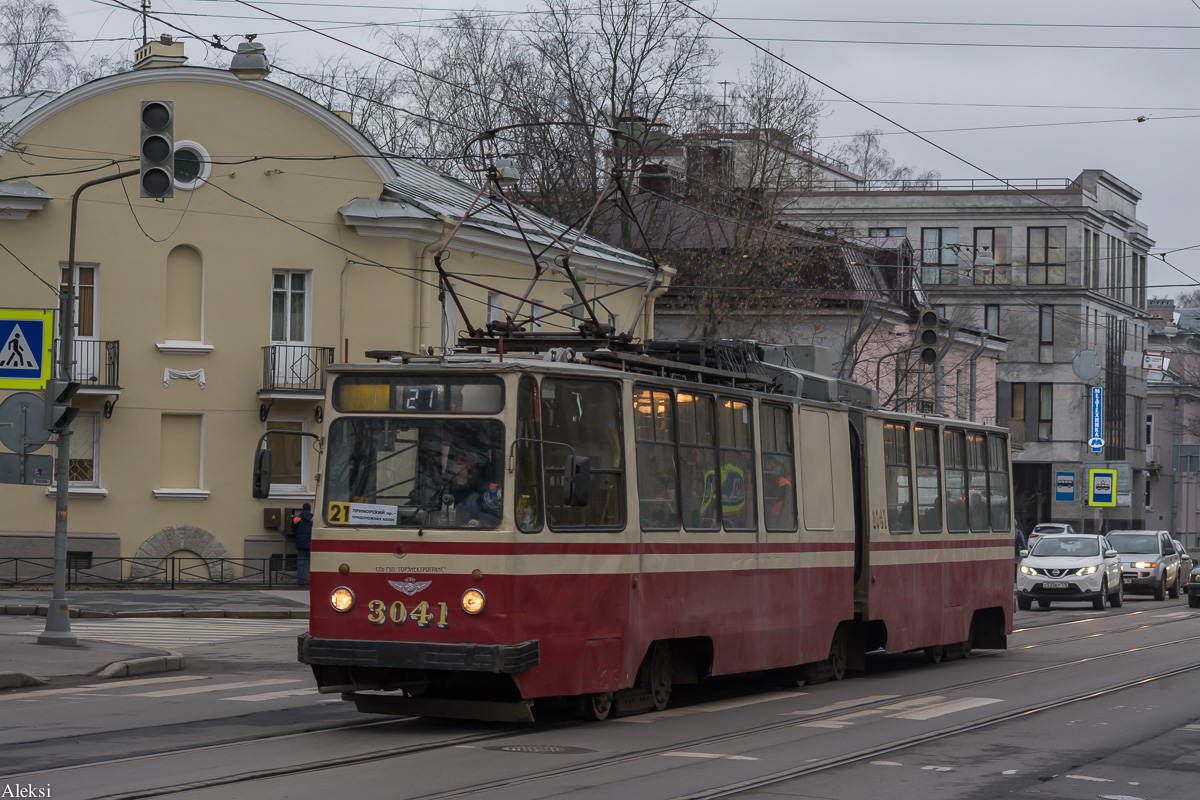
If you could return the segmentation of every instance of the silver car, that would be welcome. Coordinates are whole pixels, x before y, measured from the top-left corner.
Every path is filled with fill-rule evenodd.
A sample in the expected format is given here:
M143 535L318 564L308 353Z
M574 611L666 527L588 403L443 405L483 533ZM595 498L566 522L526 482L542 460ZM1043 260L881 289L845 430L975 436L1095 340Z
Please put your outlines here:
M1017 605L1020 610L1029 610L1034 600L1043 610L1055 601L1092 601L1094 609L1103 610L1106 602L1117 608L1123 604L1122 562L1105 536L1093 534L1060 534L1040 537L1029 550L1023 551L1017 577Z
M1180 572L1180 559L1169 533L1165 531L1141 530L1111 531L1107 536L1110 543L1120 553L1123 566L1123 584L1127 592L1152 594L1155 600L1164 600L1168 592L1172 598L1179 598L1182 579Z

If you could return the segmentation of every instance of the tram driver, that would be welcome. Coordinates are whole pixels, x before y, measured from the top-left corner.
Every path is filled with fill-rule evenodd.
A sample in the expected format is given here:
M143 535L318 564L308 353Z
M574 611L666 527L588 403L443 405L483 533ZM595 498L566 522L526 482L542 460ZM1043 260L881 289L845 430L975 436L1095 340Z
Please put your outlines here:
M459 450L453 456L449 464L450 480L448 491L454 502L455 527L477 527L494 528L500 523L501 495L499 485L485 481L483 473L483 461L477 453L467 450Z

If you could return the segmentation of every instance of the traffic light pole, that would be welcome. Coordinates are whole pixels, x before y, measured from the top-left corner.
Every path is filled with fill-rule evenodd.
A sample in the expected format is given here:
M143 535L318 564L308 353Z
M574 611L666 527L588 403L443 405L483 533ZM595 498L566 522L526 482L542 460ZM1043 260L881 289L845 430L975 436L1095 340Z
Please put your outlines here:
M56 504L54 546L53 596L48 608L45 629L37 638L37 644L73 646L77 644L76 637L70 630L69 609L66 596L67 548L67 516L69 489L70 429L68 425L58 432L56 444L58 460L56 471ZM56 368L60 379L70 381L73 346L74 312L74 277L78 204L81 193L89 187L138 175L140 170L128 170L115 175L97 179L82 184L75 192L72 200L68 266L65 289L61 292L59 305L60 345Z

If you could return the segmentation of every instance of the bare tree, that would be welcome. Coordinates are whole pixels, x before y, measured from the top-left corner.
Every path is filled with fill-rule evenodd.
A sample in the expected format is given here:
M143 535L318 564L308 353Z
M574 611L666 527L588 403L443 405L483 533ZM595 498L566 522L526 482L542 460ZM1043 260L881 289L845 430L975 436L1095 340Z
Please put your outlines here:
M1175 301L1175 308L1200 308L1200 288L1183 292L1179 294Z
M293 71L283 64L274 64L276 80L331 110L348 112L354 125L385 152L395 152L402 148L401 135L403 124L398 118L403 112L399 109L401 80L396 67L386 62L370 64L358 63L343 54L336 57L319 59L315 66Z
M58 8L52 0L4 0L0 5L0 52L3 56L3 69L8 76L9 94L20 94L43 88L56 88L58 71L69 64L70 50L65 40L69 39L69 31Z
M914 167L896 164L893 158L880 141L883 132L878 129L857 132L851 141L837 148L835 156L860 175L867 187L893 186L898 185L915 188L927 185L939 178L941 174L934 170L918 171Z

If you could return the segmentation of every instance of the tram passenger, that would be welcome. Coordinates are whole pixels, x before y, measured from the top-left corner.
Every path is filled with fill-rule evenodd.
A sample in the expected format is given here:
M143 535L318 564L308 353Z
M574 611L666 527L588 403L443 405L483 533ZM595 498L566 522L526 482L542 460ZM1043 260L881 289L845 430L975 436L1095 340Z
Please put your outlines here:
M789 527L795 524L794 493L788 472L779 458L772 455L765 460L764 468L764 498L766 502L766 520L768 528Z
M454 501L455 525L459 527L496 527L500 520L500 488L498 484L484 482L481 459L476 453L460 449L451 460L449 470L451 474L449 492Z

